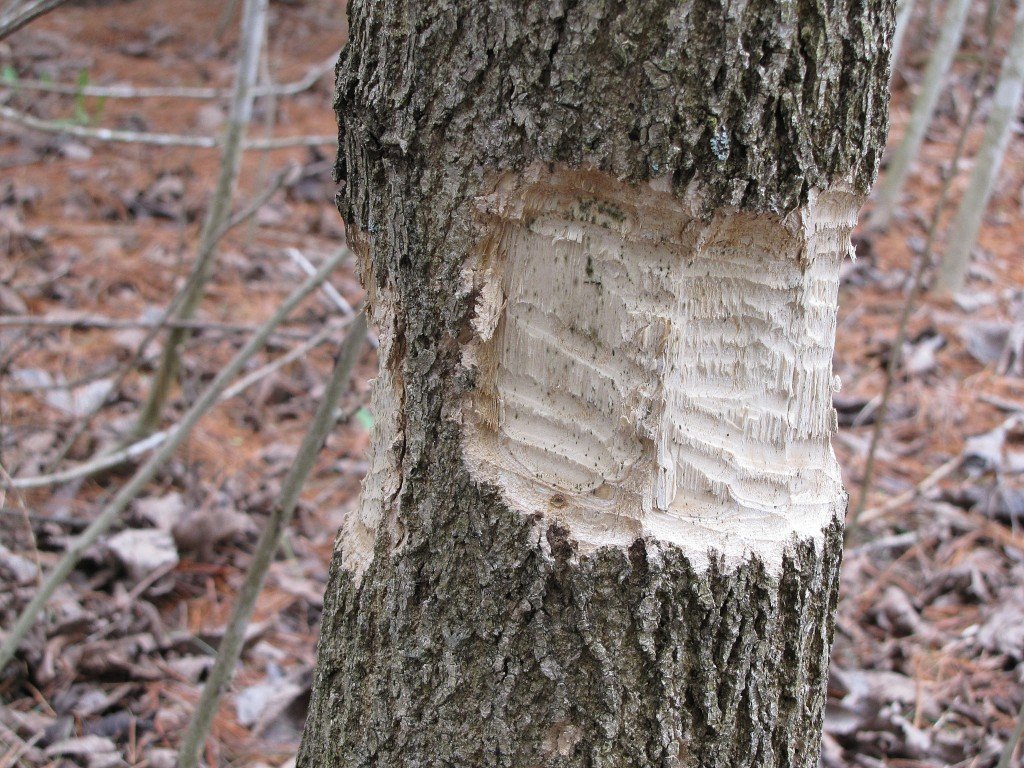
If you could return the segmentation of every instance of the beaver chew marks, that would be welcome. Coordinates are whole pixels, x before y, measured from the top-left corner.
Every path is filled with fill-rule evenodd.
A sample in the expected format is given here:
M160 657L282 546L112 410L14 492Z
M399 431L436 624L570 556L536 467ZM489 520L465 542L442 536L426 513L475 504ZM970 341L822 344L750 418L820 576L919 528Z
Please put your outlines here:
M584 546L627 545L643 534L680 546L701 563L713 552L733 564L754 554L775 569L794 538L818 540L846 504L830 442L833 426L831 352L834 341L839 264L848 251L860 198L842 193L822 194L786 218L722 211L708 220L695 219L685 201L651 185L631 187L597 173L534 170L524 178L504 177L481 203L485 232L477 262L467 277L476 296L475 341L466 362L477 369L477 387L466 408L468 462L477 479L499 485L512 507L560 520Z

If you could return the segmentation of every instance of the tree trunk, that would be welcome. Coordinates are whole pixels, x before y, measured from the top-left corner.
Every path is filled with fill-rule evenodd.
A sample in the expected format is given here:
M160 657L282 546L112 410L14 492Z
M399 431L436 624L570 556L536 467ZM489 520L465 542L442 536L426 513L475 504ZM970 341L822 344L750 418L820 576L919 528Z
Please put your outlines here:
M839 270L860 205L874 177L884 133L893 0L838 0L817 4L578 0L569 2L380 0L350 3L350 36L338 76L340 203L381 333L381 370L374 391L375 435L360 505L339 536L326 599L314 692L299 764L305 768L412 766L814 766L817 757L846 501L829 438L835 424L831 364Z

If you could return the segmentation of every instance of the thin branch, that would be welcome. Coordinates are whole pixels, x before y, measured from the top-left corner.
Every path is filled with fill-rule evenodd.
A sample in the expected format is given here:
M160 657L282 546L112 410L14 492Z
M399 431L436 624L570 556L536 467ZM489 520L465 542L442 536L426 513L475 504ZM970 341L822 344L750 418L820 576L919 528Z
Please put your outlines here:
M4 18L0 18L0 41L17 31L38 18L66 3L69 0L29 0L22 9L12 9Z
M122 99L176 98L200 100L221 100L231 96L232 90L207 87L176 87L116 85L105 86L93 85L80 86L64 83L56 83L33 79L20 79L1 82L13 90L27 90L77 96ZM255 97L296 95L310 88L322 77L333 69L339 55L336 51L327 59L314 66L300 79L290 83L275 85L256 85L252 91Z
M1018 712L1016 725L1003 750L996 768L1010 768L1016 748L1021 739L1024 734L1024 702Z
M980 148L974 160L974 165L968 186L962 198L955 217L949 228L951 235L939 267L935 287L938 293L948 295L961 292L969 268L971 253L978 236L986 209L990 200L1013 128L1014 119L1024 88L1024 2L1018 8L1013 35L1005 56Z
M881 518L909 503L932 490L937 484L960 468L963 462L963 456L957 456L943 464L914 486L906 491L890 499L880 506L863 510L856 519L862 524Z
M74 125L58 121L43 120L6 106L0 106L0 119L31 129L49 133L69 135L77 138L165 147L188 147L200 149L216 149L222 146L222 140L216 137L129 131ZM258 139L242 142L242 149L248 151L267 151L298 147L327 146L337 144L337 136L297 136L268 139Z
M254 98L252 91L256 83L257 69L266 23L268 0L245 0L242 16L241 46L233 96L223 140L224 146L215 190L200 234L198 251L190 280L174 319L190 320L197 311L213 269L218 235L230 217L230 207L242 159L242 144L252 113ZM146 400L133 429L134 436L141 437L154 430L158 425L178 369L180 347L188 335L185 329L174 329L168 336Z
M322 291L335 305L344 316L350 316L354 311L352 306L330 282L326 282L322 287ZM315 267L297 248L289 247L284 251L307 275L315 272Z
M199 279L194 273L182 291L178 292L159 319L159 325L151 329L140 342L132 356L119 371L108 392L112 394L117 392L129 374L143 358L147 347L161 329L168 325L189 291L188 286L192 279ZM233 216L214 237L214 244L218 243L231 229L241 224L258 211L297 169L292 167L283 170L266 191ZM64 459L78 438L88 429L95 414L99 412L106 403L108 395L80 420L74 429L68 433L54 457L45 467L46 471L53 471Z
M261 590L273 555L279 549L282 538L297 505L300 493L327 436L335 421L334 414L338 401L345 390L367 330L365 313L360 313L342 344L332 376L280 492L248 567L245 581L241 588L214 663L181 744L178 756L177 768L196 768L221 695L229 682L242 650L245 628L250 621L257 598Z
M902 362L902 352L906 337L910 316L925 285L925 277L932 264L934 247L937 238L940 219L947 202L953 181L957 175L969 132L980 101L987 72L987 66L972 93L970 105L943 183L939 198L933 210L924 248L914 272L912 283L899 317L896 336L889 357L881 400L877 410L856 506L849 513L846 522L845 538L849 541L857 527L859 518L864 511L874 478L874 469L877 450L888 413L889 403ZM988 29L987 40L987 49L991 49L996 29L993 23ZM1002 0L989 0L992 6L999 4ZM991 65L991 57L986 63Z
M16 315L14 316L0 316L0 327L30 327L53 328L81 331L96 330L113 330L166 328L223 332L228 333L252 333L258 326L213 321L195 320L171 320L163 322L159 319L124 319L95 316L67 317L49 317Z
M5 483L10 487L23 490L50 486L88 477L101 472L142 455L164 443L170 433L166 431L157 432L122 449L101 455L67 470L44 475L38 475L20 478L5 479Z
M16 393L32 393L74 390L101 379L105 378L119 370L120 364L108 366L68 381L58 381L45 384L19 385L13 385L7 384L4 388L7 392Z
M259 76L254 88L275 84L270 70L269 59L270 40L268 30L264 28L264 39L261 45L261 53L258 64ZM263 108L264 114L264 138L272 138L278 113L278 98L274 95L269 95L264 98ZM268 157L266 153L261 153L258 159L255 178L257 188L261 187L266 174ZM246 244L251 243L255 223L251 222L247 225L244 237Z
M171 430L162 430L115 451L102 454L88 461L62 471L19 478L11 478L5 481L6 486L16 489L32 489L65 483L95 475L127 461L134 459L161 445L171 435ZM223 402L237 396L253 385L291 362L304 356L335 333L339 326L328 324L301 345L239 379L220 395L218 402Z
M875 229L885 228L889 224L893 211L898 208L904 185L923 142L942 91L943 82L959 46L965 21L970 7L970 0L950 0L944 16L940 34L926 68L920 91L914 103L905 135L897 147L877 189L876 202L868 227Z
M321 269L293 292L264 325L219 373L177 425L171 429L166 440L157 452L142 466L89 526L74 542L21 613L0 646L0 671L13 657L18 647L55 590L62 584L92 544L98 540L190 434L193 428L252 356L261 348L276 326L325 280L330 273L348 254L344 249L322 265Z
M288 352L241 378L225 391L221 399L225 400L234 397L254 384L288 364L307 355L311 351L324 342L336 332L336 325L328 324L306 341Z
M902 44L904 38L911 21L915 0L900 0L897 5L896 18L896 24L891 46L890 61L890 83L893 79L899 62Z
M325 282L321 290L335 305L343 315L350 315L354 311L351 305L331 283ZM307 275L315 272L315 266L295 247L286 247L285 252ZM367 341L374 350L379 349L379 341L372 331L367 331Z
M289 184L298 177L300 169L297 165L291 165L276 175L267 188L245 206L233 215L220 231L215 236L215 240L219 241L229 231L244 223L257 213L283 187Z

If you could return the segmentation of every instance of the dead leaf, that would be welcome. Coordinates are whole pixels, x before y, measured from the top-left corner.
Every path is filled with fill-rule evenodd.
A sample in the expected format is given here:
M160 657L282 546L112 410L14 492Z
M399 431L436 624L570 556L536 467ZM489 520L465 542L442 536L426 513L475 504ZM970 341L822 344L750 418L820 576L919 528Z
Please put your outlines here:
M157 570L177 565L179 558L173 537L168 531L159 529L127 529L109 538L105 544L108 549L126 569L133 582L138 582Z
M115 744L111 739L95 735L87 735L82 737L67 739L51 746L46 749L46 755L50 757L67 757L74 758L89 768L113 768L124 764L119 755Z
M913 343L905 344L903 353L904 365L905 369L909 375L918 376L934 371L937 367L936 352L944 346L946 342L944 337L940 335L934 335L925 337Z
M1024 472L1024 415L1013 415L993 430L967 439L965 443L964 454L965 459L979 463L982 469L1013 473Z
M183 495L175 491L162 496L139 499L134 504L134 510L138 516L162 531L172 531L174 527L181 519L185 513L186 507Z
M1024 606L1021 602L1021 596L1018 590L1004 590L1001 594L1003 601L988 617L978 630L976 639L980 646L992 652L1004 654L1017 661L1024 660Z

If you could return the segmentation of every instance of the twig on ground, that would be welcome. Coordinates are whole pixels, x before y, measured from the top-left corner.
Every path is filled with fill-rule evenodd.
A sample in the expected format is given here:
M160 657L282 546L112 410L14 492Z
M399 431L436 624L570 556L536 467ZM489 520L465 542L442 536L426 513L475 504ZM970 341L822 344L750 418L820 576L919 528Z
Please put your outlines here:
M85 85L81 86L65 83L55 83L32 79L19 79L11 81L0 81L0 84L15 90L27 90L77 96L122 99L179 98L201 100L220 100L231 96L232 90L206 87L157 87L122 85ZM311 88L319 79L332 70L340 54L336 52L327 59L314 66L301 79L288 83L276 85L256 85L252 91L256 97L275 96L279 97L295 95Z
M0 646L0 671L13 657L18 647L55 590L63 583L91 545L98 540L190 434L195 425L217 400L228 384L241 370L247 361L261 348L276 326L325 280L330 273L348 254L344 249L323 265L316 275L308 279L285 300L275 313L218 374L195 403L183 416L178 424L171 429L160 449L141 466L83 533L77 537L20 614Z
M857 519L861 524L881 518L930 491L940 482L960 468L963 462L963 456L957 456L944 463L912 488L890 499L880 506L864 510L858 515Z
M6 106L0 106L0 118L23 127L48 133L71 135L77 138L165 147L188 147L200 149L216 149L224 145L220 138L209 136L142 132L88 127L37 118ZM249 151L267 151L299 147L332 146L337 144L337 136L294 136L269 139L258 139L242 142L241 149Z
M63 471L7 480L7 486L16 489L31 489L64 483L92 476L137 457L161 445L173 430L163 430L112 452L105 453L81 464ZM238 395L253 385L326 341L341 326L328 324L305 342L294 349L246 375L224 390L217 402L223 402Z
M181 744L178 756L178 768L196 768L207 735L222 692L226 689L242 650L245 628L250 620L272 558L279 548L282 536L296 508L300 493L327 436L335 421L334 414L338 401L345 390L367 330L365 314L360 312L341 346L332 376L284 483L247 569L246 579L241 588L214 663Z

